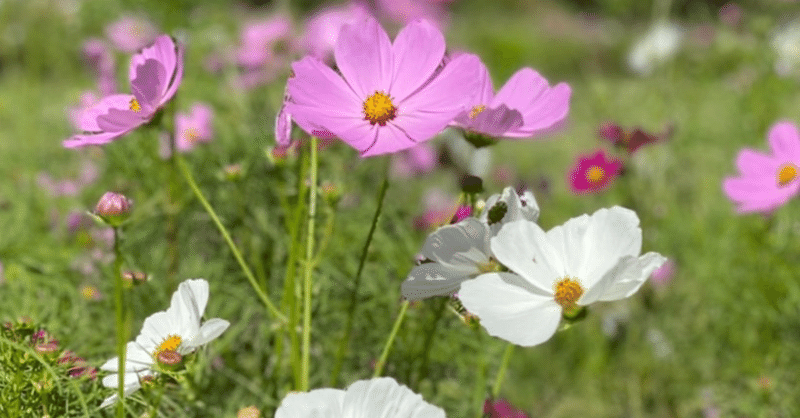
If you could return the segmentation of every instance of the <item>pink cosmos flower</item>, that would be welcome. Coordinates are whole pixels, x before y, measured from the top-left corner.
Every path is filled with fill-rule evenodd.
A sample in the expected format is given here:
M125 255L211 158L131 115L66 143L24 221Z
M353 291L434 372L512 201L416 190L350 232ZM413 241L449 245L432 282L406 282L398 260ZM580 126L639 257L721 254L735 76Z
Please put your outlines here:
M600 150L593 155L589 156L583 155L579 157L571 171L568 179L572 187L574 193L580 194L599 191L605 189L611 182L615 178L620 174L622 167L622 162L613 158L606 158L604 151Z
M473 91L477 88L476 56L465 54L452 60L440 68L445 52L444 36L427 21L415 21L400 31L393 44L386 33L374 18L370 17L357 23L345 25L339 35L334 54L341 76L314 57L307 57L291 65L295 76L288 80L286 110L300 127L312 134L320 128L333 134L361 152L362 157L395 152L412 147L435 136L459 113L465 110Z
M306 23L305 37L302 41L308 53L320 60L328 62L332 61L334 52L334 48L341 28L345 25L365 19L369 14L364 5L357 3L349 3L348 5L340 7L331 7L323 9L311 16Z
M394 22L402 24L406 24L414 20L423 18L433 22L440 30L446 27L449 19L448 12L444 1L418 0L376 0L375 2L378 14L387 18Z
M723 190L730 200L739 205L737 209L739 213L761 212L768 213L784 204L797 194L800 189L800 181L798 181L798 167L800 167L800 134L796 125L786 120L773 125L768 134L768 138L772 154L766 154L747 148L740 151L735 164L741 173L736 177L727 177L723 182Z
M241 31L241 44L235 52L236 63L244 70L238 81L241 88L249 89L270 81L275 78L287 63L287 56L293 51L297 49L292 33L292 20L284 14L278 14L266 20L247 24Z
M175 119L175 131L176 149L181 152L187 152L194 148L198 143L211 141L213 135L212 124L212 110L208 105L201 103L195 103L192 107L190 113L177 113Z
M392 160L391 171L394 177L401 178L409 178L418 175L423 175L435 169L438 161L438 156L436 150L428 143L423 143L414 147L407 149L396 154Z
M99 90L102 95L109 95L113 94L117 91L113 56L108 49L105 42L99 39L92 38L85 41L83 45L83 51L84 57L87 63L94 72L98 80L98 86Z
M157 32L154 26L148 21L140 18L130 16L126 16L107 26L105 31L108 38L116 48L124 52L131 53L136 51L148 45L156 39Z
M495 95L493 91L492 80L486 67L481 61L474 63L479 74L480 85L470 104L470 109L459 114L455 119L455 125L460 126L468 131L496 138L528 138L551 132L559 128L568 114L571 89L566 83L560 83L553 87L549 87L548 81L528 66L517 71Z
M484 404L483 411L484 415L490 418L528 418L528 416L521 410L516 409L511 403L504 399L500 399L493 401L487 399Z
M84 111L77 123L83 133L74 135L62 143L67 148L106 144L149 122L160 108L172 98L180 84L183 74L183 46L175 43L172 38L166 35L160 35L153 44L132 57L129 74L132 94L117 94L104 97L94 106Z

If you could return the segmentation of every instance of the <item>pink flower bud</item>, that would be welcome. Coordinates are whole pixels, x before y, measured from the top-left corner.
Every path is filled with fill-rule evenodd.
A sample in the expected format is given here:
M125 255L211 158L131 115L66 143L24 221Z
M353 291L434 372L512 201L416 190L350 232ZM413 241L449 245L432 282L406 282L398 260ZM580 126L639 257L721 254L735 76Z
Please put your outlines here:
M128 198L121 194L110 192L106 192L101 198L97 204L94 213L112 227L117 227L123 223L129 217L132 203Z

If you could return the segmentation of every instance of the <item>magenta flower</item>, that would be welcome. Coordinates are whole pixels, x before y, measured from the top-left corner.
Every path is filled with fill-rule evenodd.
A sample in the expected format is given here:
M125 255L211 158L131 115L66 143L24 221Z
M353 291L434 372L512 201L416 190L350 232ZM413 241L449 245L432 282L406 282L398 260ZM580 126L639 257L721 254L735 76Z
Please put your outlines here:
M796 125L787 121L774 124L768 134L768 138L772 154L766 154L747 148L740 151L736 161L736 165L740 172L739 176L726 178L723 183L723 189L728 198L739 205L737 209L739 213L759 212L768 213L786 203L800 191L800 181L798 181L798 168L800 164L800 134Z
M490 418L529 418L523 411L517 409L506 400L500 399L493 401L487 399L484 404L483 410L484 416L488 416Z
M368 17L369 13L363 5L356 3L349 3L348 5L340 7L334 7L326 8L316 13L307 20L305 34L303 43L308 53L313 56L323 61L329 62L333 59L334 49L341 28L345 25L359 21Z
M107 26L105 31L108 38L116 48L124 52L131 53L136 51L146 46L155 40L157 35L156 29L149 21L139 18L126 16Z
M213 137L212 122L212 109L207 105L200 103L195 103L192 107L190 113L177 113L175 119L175 133L176 149L180 152L186 152L192 150L198 143L210 141Z
M470 109L458 115L454 122L468 131L495 138L528 138L551 132L559 128L568 114L571 89L566 83L560 83L551 88L546 79L530 68L523 68L517 71L495 95L493 91L492 80L486 67L481 61L474 63L479 74L480 85L470 104Z
M104 97L93 107L84 111L79 120L80 127L83 132L63 141L63 145L68 148L106 144L149 122L161 107L172 98L180 84L183 74L183 47L175 43L171 37L162 35L151 45L132 57L129 74L132 94L117 94Z
M440 69L445 50L444 36L427 21L415 21L401 30L393 44L386 33L374 18L370 17L357 23L346 25L341 30L335 49L335 60L341 76L315 58L307 57L291 65L295 76L288 80L286 110L301 128L312 134L313 125L330 132L361 152L362 157L395 152L412 147L435 136L459 113L466 109L472 93L477 87L476 56L465 54L450 61Z
M241 31L241 44L236 52L236 62L244 68L260 68L271 63L277 52L285 52L276 49L288 48L292 39L292 23L289 17L281 13L267 20L247 24Z
M600 150L593 155L589 156L583 155L579 157L569 175L569 181L572 187L574 193L580 194L599 191L604 189L620 174L622 167L622 162L613 158L606 158L604 151Z
M654 134L644 131L641 127L628 128L624 128L617 124L612 122L604 122L598 129L598 136L603 139L610 141L615 147L626 150L630 155L643 146L667 140L672 136L674 129L673 125L667 125L661 133Z

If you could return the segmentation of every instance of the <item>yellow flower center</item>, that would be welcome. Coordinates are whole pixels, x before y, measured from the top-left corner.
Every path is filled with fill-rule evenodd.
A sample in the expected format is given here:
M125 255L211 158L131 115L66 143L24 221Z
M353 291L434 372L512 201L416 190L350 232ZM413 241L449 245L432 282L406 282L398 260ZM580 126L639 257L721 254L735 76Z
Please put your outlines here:
M180 336L172 334L168 336L158 347L157 345L154 355L156 357L162 352L168 351L172 351L177 352L177 350L180 346L182 340Z
M482 112L486 109L486 105L480 105L473 107L468 116L470 119L474 119Z
M584 290L577 279L574 279L567 276L555 284L555 300L565 311L569 311L575 308L578 300L584 292Z
M134 98L132 98L129 103L129 106L130 110L137 113L141 111L141 107L138 101Z
M485 263L478 264L478 268L481 273L485 273L496 272L501 271L501 266L495 259L491 258Z
M777 174L778 186L785 186L795 179L796 179L798 174L798 170L797 166L792 163L784 163L779 169Z
M604 169L599 166L592 166L586 172L586 179L591 183L597 183L603 180L605 176Z
M187 128L183 131L185 138L185 139L188 143L192 143L196 142L199 138L199 132L197 129L193 128Z
M373 95L369 96L364 102L363 106L363 110L365 117L364 119L369 121L371 125L379 124L381 126L385 126L386 122L395 118L396 116L397 109L393 104L391 99L388 95L381 91L376 91Z

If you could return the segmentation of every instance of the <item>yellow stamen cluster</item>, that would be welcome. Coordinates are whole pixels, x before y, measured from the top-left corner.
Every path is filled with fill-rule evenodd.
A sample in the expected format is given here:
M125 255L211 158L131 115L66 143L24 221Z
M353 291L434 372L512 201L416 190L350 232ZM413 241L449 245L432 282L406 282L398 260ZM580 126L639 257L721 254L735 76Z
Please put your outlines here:
M798 169L796 165L792 163L784 163L779 169L777 175L778 185L782 187L785 186L797 178L798 174Z
M477 265L479 270L482 273L498 272L501 271L501 266L495 259L491 258L485 263Z
M181 336L173 334L169 336L158 346L157 346L155 351L154 356L158 356L158 354L162 352L169 351L177 352L177 350L180 346L182 341Z
M569 311L575 308L577 302L584 292L584 290L577 279L574 279L567 276L555 284L555 300L565 311Z
M369 121L371 125L379 124L381 126L385 126L387 121L394 119L396 116L397 109L394 105L389 95L381 91L376 91L373 95L369 96L363 103L363 110L365 117L364 119Z
M187 128L183 131L185 139L185 140L190 143L194 143L194 142L198 141L199 137L200 137L199 132L197 129L193 128Z
M129 106L130 110L137 113L141 111L141 107L138 101L134 98L132 98L129 103Z
M605 177L605 172L602 167L598 166L591 166L586 172L586 179L591 183L597 183L602 181Z
M473 107L468 115L469 119L474 119L482 112L486 109L486 105L480 105Z

